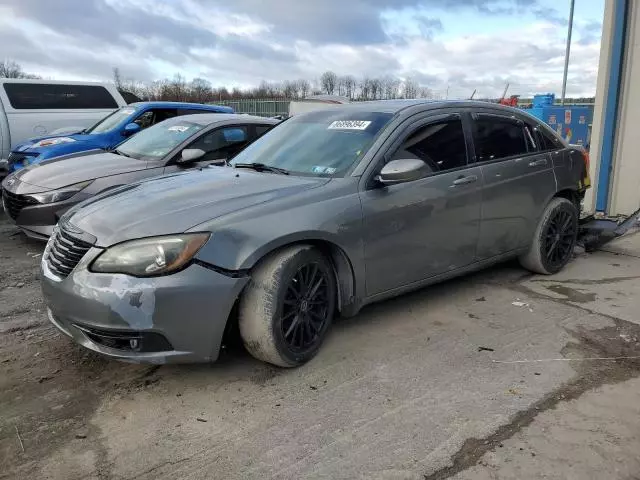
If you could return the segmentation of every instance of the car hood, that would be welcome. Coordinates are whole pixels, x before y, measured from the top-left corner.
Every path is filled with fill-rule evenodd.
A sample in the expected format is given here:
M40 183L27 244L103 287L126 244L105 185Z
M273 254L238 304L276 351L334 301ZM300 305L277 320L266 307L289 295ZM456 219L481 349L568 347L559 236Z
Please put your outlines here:
M15 193L33 193L60 188L65 186L92 179L140 170L147 168L147 162L112 153L105 152L101 153L73 155L68 157L60 157L18 170L13 177L20 182L15 183Z
M183 232L206 221L258 204L297 194L303 191L323 185L329 181L325 178L289 176L270 173L262 173L225 167L211 167L200 170L195 170L157 178L119 188L86 201L69 211L66 221L97 238L97 246L107 246L130 239Z
M78 133L76 134L69 134L51 135L40 137L32 138L17 145L17 146L11 150L18 153L39 154L67 144L62 144L38 146L33 146L42 140L52 140L56 138L69 138L82 143L82 149L85 150L94 147L101 148L104 143L104 134L86 134Z

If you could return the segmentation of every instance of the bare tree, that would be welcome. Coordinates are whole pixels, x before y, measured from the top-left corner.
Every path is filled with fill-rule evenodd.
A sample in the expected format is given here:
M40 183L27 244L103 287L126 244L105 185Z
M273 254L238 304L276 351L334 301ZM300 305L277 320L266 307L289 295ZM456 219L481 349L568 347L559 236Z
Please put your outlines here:
M418 90L419 86L415 80L411 78L407 78L404 82L404 98L409 99L417 98L418 94Z
M368 100L370 99L371 91L371 81L372 80L367 77L365 77L361 80L360 85L360 98L363 100Z
M194 78L189 85L189 91L187 96L191 98L188 99L199 103L204 103L210 101L212 96L212 90L211 85L209 81L201 78Z
M15 62L10 60L5 60L0 63L0 78L36 79L41 77L26 73L23 71L21 66Z
M298 81L289 81L287 80L282 83L282 90L285 98L290 99L294 99L298 98Z
M400 85L399 79L389 76L387 76L382 79L382 84L384 92L384 99L394 99L398 97L398 92Z
M422 98L429 99L433 99L434 97L433 92L430 88L426 87L421 87L419 93L419 97Z
M304 98L308 95L311 88L310 82L308 80L304 79L300 79L296 82L297 86L297 90L300 98Z
M331 71L327 71L321 75L320 81L322 89L329 95L333 95L335 91L337 83L337 75Z
M112 72L113 70L113 82L117 89L122 89L122 84L123 84L121 75L120 71L118 67L113 67Z
M342 76L345 90L345 94L344 95L350 99L353 99L355 95L355 90L357 85L356 81L354 77L350 75L348 75L343 77Z
M375 100L382 98L383 89L382 86L382 81L378 78L372 78L370 81L371 97L374 101Z

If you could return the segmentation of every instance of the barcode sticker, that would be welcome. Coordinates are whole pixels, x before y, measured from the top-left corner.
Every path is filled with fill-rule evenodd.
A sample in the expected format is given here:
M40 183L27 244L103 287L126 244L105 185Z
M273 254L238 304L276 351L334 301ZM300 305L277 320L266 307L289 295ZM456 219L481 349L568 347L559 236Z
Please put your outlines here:
M349 120L344 120L340 121L335 121L330 124L328 128L329 129L357 130L364 130L372 123L371 121Z

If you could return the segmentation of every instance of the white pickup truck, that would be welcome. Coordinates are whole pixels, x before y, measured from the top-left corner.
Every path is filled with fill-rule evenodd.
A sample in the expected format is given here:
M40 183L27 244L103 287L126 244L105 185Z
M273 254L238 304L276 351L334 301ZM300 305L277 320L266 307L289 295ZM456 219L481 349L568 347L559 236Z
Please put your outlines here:
M115 86L111 84L65 81L10 79L0 79L0 178L6 175L7 159L12 147L30 138L60 133L70 133L90 127L111 112L127 103Z

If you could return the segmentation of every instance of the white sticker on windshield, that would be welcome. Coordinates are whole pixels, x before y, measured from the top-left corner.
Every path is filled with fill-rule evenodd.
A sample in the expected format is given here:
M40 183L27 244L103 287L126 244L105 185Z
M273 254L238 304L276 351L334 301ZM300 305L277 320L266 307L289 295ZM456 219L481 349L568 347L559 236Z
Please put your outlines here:
M135 111L135 109L130 108L126 108L121 110L122 112L128 115L133 114Z
M334 121L329 125L328 129L334 129L355 130L364 130L372 123L371 121L349 120L344 120L340 121Z
M172 126L168 128L168 131L177 131L182 133L188 130L190 128L187 126L182 126L178 125L176 126Z

